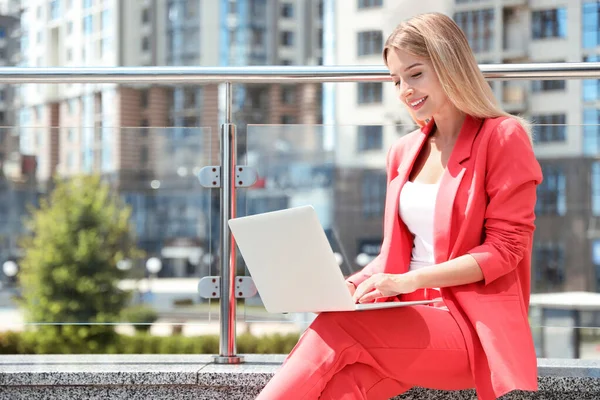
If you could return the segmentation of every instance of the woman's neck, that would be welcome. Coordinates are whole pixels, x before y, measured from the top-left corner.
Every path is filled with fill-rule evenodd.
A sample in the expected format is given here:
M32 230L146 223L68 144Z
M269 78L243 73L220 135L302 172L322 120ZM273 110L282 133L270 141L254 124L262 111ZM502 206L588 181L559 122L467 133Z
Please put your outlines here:
M459 110L453 107L449 107L438 115L434 115L435 124L436 126L434 135L441 140L455 141L458 136L464 123L466 115Z

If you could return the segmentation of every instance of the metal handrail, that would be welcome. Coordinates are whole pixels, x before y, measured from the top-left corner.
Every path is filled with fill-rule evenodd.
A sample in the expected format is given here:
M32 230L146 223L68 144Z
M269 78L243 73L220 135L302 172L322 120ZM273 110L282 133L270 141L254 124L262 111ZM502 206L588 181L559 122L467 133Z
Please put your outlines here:
M349 82L356 81L383 82L391 80L386 66L360 65L356 66L258 66L236 67L62 67L40 68L0 67L0 82L5 83L126 83L130 84L143 83L169 84L212 83L258 83L297 82ZM486 79L493 80L536 80L600 78L600 62L580 62L576 63L539 63L517 64L483 64L479 66Z

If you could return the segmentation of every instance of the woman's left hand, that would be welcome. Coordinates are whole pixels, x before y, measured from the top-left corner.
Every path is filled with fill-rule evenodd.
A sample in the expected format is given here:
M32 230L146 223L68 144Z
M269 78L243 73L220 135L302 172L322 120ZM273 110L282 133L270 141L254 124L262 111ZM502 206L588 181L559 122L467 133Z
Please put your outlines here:
M402 274L392 274L378 273L373 275L364 281L357 287L353 297L355 302L362 303L366 303L371 302L378 298L395 296L395 295L413 292L419 288L413 274L408 273Z

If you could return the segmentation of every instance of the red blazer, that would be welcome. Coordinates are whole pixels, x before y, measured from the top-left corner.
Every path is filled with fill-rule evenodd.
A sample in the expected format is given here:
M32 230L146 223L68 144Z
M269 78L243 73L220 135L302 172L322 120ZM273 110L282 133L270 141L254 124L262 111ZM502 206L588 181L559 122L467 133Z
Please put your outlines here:
M528 135L515 119L503 117L482 120L467 116L462 127L442 177L435 207L434 228L434 252L436 264L470 253L477 261L485 278L480 282L442 289L441 293L445 303L465 336L478 395L482 398L498 397L512 390L537 390L537 360L528 318L531 257L535 215L536 187L542 180L541 169L536 159ZM363 269L348 279L357 285L373 274L380 272L400 274L408 271L413 243L413 237L399 216L399 194L434 123L432 120L428 125L401 138L389 151L387 161L388 180L384 220L384 237L380 255Z

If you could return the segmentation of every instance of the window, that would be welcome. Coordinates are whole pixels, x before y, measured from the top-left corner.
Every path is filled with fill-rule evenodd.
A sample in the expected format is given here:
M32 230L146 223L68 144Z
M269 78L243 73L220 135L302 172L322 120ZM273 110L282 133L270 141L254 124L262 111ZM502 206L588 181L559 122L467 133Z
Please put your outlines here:
M261 29L252 29L251 34L251 42L253 46L263 47L265 44L265 31Z
M592 163L591 170L590 184L591 192L591 205L592 215L596 216L600 216L600 161L596 161ZM600 265L600 261L598 264Z
M69 99L67 104L69 105L67 106L69 115L71 115L74 113L76 105L76 100L74 99Z
M295 87L293 86L283 86L281 92L281 102L285 104L294 104L296 100L296 94Z
M228 11L229 14L236 14L237 12L237 1L235 0L229 0L229 4Z
M68 48L66 54L66 58L68 62L72 61L72 49L70 48Z
M142 12L142 23L145 24L149 22L150 20L149 10L148 8L144 8Z
M566 85L566 81L562 80L538 80L536 81L532 81L532 91L535 92L558 91L565 90Z
M385 199L386 185L386 175L378 171L365 171L362 178L362 204L363 216L367 218L374 217L380 217L383 215Z
M532 14L532 38L535 39L558 38L566 38L567 34L567 16L565 8L559 8L557 9L553 9L533 11Z
M583 2L582 9L582 39L584 48L594 48L600 45L600 4L596 1Z
M92 7L93 0L83 0L83 8L86 9Z
M140 107L144 109L148 107L149 99L148 91L147 90L143 90L140 94Z
M586 155L595 155L600 154L600 109L584 109L583 114L583 153Z
M85 16L83 20L83 29L85 34L91 34L93 29L92 20L92 16L90 15L86 16Z
M288 3L285 3L281 4L281 17L286 18L293 18L294 11L293 4Z
M290 31L282 31L281 34L281 45L284 46L293 46L294 42L294 33Z
M474 53L489 52L494 49L494 9L481 9L483 10L468 11L455 13L454 18L455 22L458 24L465 34Z
M109 10L104 10L101 15L101 20L102 30L104 31L108 31L110 27L110 14Z
M378 82L358 82L358 104L382 103L382 92L383 88L382 83Z
M358 8L360 9L377 7L381 7L383 4L383 0L358 0Z
M146 36L142 38L142 51L148 51L150 48L150 41L149 37Z
M563 244L553 243L543 243L534 246L534 262L535 282L537 286L554 286L564 282L565 274L565 253Z
M566 139L566 114L550 114L548 115L538 115L531 118L535 121L534 130L534 139L537 143L560 142L564 142Z
M358 56L372 55L376 54L378 55L382 52L383 48L383 36L382 31L363 31L358 33Z
M59 0L51 0L50 5L50 15L51 19L56 19L60 17L60 5Z
M184 108L188 109L192 109L196 107L196 99L197 95L196 88L184 88L183 92L184 102Z
M141 129L140 130L140 135L143 137L147 137L149 129L148 130L149 124L149 123L148 119L143 118L140 124Z
M148 161L148 147L143 145L141 149L140 160L142 164L146 164Z
M594 102L600 100L600 79L587 79L582 81L583 93L583 100L587 102ZM584 62L600 62L600 55L595 55L593 56L589 56L584 58Z
M73 22L71 21L70 20L67 24L67 35L68 35L72 34L73 30Z
M358 151L379 150L383 148L383 126L359 126L357 131L358 137L357 136Z
M68 141L72 143L75 142L76 138L76 133L74 128L70 128L68 131Z
M282 115L280 118L280 123L283 124L296 124L297 122L297 120L295 116L289 115Z
M5 38L6 36L6 29L4 27L0 27L0 39Z
M322 50L324 42L324 38L323 29L321 28L320 27L317 31L317 48ZM322 64L321 62L320 64Z
M536 213L541 214L557 215L564 216L566 213L566 181L564 172L561 166L555 165L546 165L541 167L544 178L543 182L537 187L537 194Z

